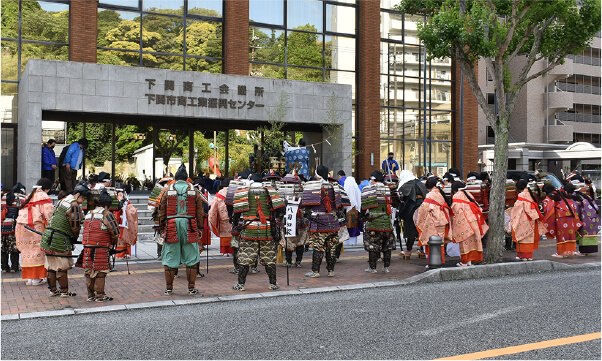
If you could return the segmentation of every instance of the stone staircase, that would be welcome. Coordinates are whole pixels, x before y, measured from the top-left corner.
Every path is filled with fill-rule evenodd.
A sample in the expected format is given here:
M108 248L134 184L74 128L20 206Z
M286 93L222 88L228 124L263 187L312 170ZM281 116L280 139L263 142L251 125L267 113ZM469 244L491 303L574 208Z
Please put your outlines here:
M137 209L138 215L138 241L152 241L154 237L155 230L153 229L154 223L151 216L151 210L150 212L147 205L148 203L148 195L130 195L129 198L131 204Z

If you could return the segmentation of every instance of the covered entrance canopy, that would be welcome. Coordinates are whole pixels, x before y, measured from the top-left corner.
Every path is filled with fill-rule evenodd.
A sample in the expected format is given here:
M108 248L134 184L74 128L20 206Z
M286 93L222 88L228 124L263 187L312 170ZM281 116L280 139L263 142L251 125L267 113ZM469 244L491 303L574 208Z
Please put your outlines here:
M41 162L42 120L80 121L119 124L140 124L169 129L203 130L254 129L272 120L283 119L285 131L301 131L319 135L308 138L308 143L321 141L321 137L330 136L330 142L322 145L314 157L320 157L322 163L334 170L342 169L351 174L351 86L342 84L320 83L172 70L128 67L99 64L30 59L24 71L19 86L18 111L18 135L17 170L19 179L29 190L40 177ZM282 103L283 97L288 98L288 102Z

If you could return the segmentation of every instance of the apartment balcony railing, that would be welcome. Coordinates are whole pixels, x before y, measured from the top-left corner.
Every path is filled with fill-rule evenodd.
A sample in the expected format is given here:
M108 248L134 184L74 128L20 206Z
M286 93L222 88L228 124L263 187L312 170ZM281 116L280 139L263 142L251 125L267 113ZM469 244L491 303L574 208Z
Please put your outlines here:
M580 93L587 94L592 94L601 95L601 86L595 86L578 84L558 82L556 85L557 89L564 92Z
M556 119L562 121L584 122L585 123L601 123L601 116L592 114L584 114L568 112L558 112L556 115Z
M577 55L568 55L567 57L568 59L572 59L574 63L581 64L599 66L601 65L601 59L599 58L587 56Z

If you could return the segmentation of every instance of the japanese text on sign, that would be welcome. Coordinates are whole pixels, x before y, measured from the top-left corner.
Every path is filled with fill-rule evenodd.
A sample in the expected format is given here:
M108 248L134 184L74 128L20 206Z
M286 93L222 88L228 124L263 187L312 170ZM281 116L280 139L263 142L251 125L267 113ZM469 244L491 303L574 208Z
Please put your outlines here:
M296 223L298 207L300 203L300 199L287 197L287 204L285 216L285 237L296 237Z

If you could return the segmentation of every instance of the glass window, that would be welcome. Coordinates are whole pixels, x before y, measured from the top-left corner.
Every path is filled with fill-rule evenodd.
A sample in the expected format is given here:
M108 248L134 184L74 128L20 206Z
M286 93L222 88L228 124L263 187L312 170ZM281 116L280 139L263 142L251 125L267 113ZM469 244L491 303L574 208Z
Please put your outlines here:
M355 18L356 12L356 8L352 7L344 6L338 6L327 4L326 7L326 31L329 31L339 33L356 34L356 22Z
M256 22L284 26L284 0L249 0L249 20L252 22Z
M440 141L451 141L451 112L441 112L432 110L429 115L430 117L430 139Z
M221 22L212 22L197 20L189 20L186 32L187 55L191 55L207 57L221 58L223 54L222 49L222 38L223 30ZM181 33L177 38L177 41L183 42Z
M157 15L144 15L143 20L143 31L142 35L143 47L145 51L183 54L183 32L184 22L183 18Z
M287 71L287 79L299 80L310 81L323 82L323 69L301 68L288 66Z
M99 0L99 5L104 5L102 4L111 5L138 8L139 3L138 0Z
M284 66L251 63L251 76L257 77L261 77L279 79L284 79L285 70L284 72Z
M401 1L402 0L380 0L380 7L384 9L389 9L393 10L397 4L398 5Z
M18 91L18 84L16 83L12 83L2 82L1 87L1 95L4 96L8 95L9 96L16 96ZM2 122L6 122L8 118L7 117L5 113L7 112L7 109L2 108ZM12 106L8 108L8 112L12 112Z
M66 4L53 3L38 1L32 1L22 5L22 28L21 33L22 39L63 43L68 43L69 23L69 6Z
M143 0L143 7L144 11L154 12L158 13L169 14L183 15L183 8L184 4L183 0Z
M114 65L131 66L140 66L140 58L139 51L128 52L122 51L97 49L97 63Z
M33 58L38 59L61 60L68 60L69 56L68 51L68 46L58 45L52 45L28 43L23 43L21 51L21 71L24 71L28 59Z
M142 66L144 67L165 69L178 70L183 70L183 57L179 56L153 55L155 54L143 54L142 61Z
M325 67L328 68L354 71L355 69L356 39L352 38L337 36L326 36L325 50Z
M18 70L18 41L2 41L1 44L2 48L1 53L1 76L2 80L18 80L19 71Z
M381 12L380 27L381 38L384 38L390 40L403 41L403 34L402 29L403 23L403 15L399 13Z
M186 57L186 70L190 71L194 71L214 73L222 73L223 60L204 59L200 58Z
M322 45L323 39L322 35L292 31L288 33L287 46L287 64L322 67L323 65L322 57L323 49ZM280 47L280 52L279 59L283 59L284 55L284 51L283 47Z
M97 41L97 46L102 47L113 47L112 44L116 42L122 41L126 38L125 34L131 32L130 36L126 37L128 42L139 43L139 13L127 12L104 9L99 9L97 21L98 30Z
M326 70L326 77L325 81L327 82L339 84L347 84L352 86L352 99L355 99L355 87L356 81L355 76L355 72L338 71L330 70Z
M265 28L259 28L250 26L249 31L249 49L250 47L249 58L251 61L255 61L275 63L284 63L284 59L280 60L279 61L280 49L284 47L284 33L282 30L278 30Z
M322 18L323 10L323 2L316 0L287 0L287 26L289 29L310 31L317 32L322 32L323 16Z
M188 15L196 15L214 17L223 17L223 0L188 0Z
M18 22L19 2L16 0L8 0L6 1L2 1L1 12L1 30L2 38L11 38L15 39L18 38Z

